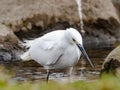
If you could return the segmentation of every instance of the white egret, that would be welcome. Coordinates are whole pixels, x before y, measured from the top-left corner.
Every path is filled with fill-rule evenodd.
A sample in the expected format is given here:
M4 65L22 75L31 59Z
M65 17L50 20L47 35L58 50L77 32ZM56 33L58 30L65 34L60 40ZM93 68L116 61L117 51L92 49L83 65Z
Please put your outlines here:
M29 47L28 51L26 51L22 56L21 54L21 59L25 61L33 59L34 60L43 66L47 71L47 80L49 79L50 69L61 69L69 67L70 69L70 74L72 74L72 70L74 65L76 65L79 60L81 53L82 53L88 61L93 68L94 66L90 60L85 50L84 49L81 35L80 34L76 29L72 28L69 28L65 30L59 30L48 33L43 36L36 39L28 42L27 44L26 42L26 46Z

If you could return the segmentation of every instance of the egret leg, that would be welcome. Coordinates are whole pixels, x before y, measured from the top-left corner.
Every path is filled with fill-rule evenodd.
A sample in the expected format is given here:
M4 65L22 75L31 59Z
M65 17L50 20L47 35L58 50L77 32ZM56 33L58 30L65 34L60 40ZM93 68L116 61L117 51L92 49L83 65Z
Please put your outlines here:
M47 70L47 75L46 80L48 83L49 78L50 72L51 71Z
M70 81L74 81L72 79L73 71L73 67L70 67L69 70L69 74L68 72L69 76L68 78Z
M73 67L70 67L69 70L69 76L71 77L73 73Z

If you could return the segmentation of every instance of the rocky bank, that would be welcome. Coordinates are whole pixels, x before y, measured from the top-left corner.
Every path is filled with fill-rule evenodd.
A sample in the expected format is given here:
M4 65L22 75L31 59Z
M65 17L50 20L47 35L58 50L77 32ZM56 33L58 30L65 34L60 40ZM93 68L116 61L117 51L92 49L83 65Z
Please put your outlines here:
M118 47L112 50L105 59L105 60L102 66L101 74L105 74L104 73L116 75L118 77L120 77L120 46L118 46Z
M20 42L25 39L32 39L42 35L50 31L61 29L65 29L69 27L73 27L79 30L80 32L79 15L78 17L77 5L75 1L76 0L0 0L0 60L17 60L19 59L19 55L23 50L19 45ZM84 0L82 1L83 9L83 14L84 28L86 32L83 36L84 42L85 47L90 49L110 47L115 43L120 41L120 11L119 13L120 4L119 0Z

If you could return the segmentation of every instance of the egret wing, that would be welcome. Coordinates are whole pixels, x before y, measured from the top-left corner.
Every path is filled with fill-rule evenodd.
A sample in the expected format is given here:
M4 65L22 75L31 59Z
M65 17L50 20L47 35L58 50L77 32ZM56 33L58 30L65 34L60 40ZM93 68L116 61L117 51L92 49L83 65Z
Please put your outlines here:
M57 40L59 39L53 39L39 38L41 39L37 39L34 43L34 45L32 45L30 49L30 53L33 59L42 65L46 66L49 65L56 63L56 62L58 59L63 53L63 51L62 46L61 46L59 41Z

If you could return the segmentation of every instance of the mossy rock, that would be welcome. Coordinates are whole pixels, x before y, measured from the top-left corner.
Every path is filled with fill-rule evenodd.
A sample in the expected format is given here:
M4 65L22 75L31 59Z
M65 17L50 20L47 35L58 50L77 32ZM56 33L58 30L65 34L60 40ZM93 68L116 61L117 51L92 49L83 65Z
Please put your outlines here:
M111 51L105 59L105 60L102 66L101 74L106 73L112 74L120 77L120 46L118 46L118 47Z

